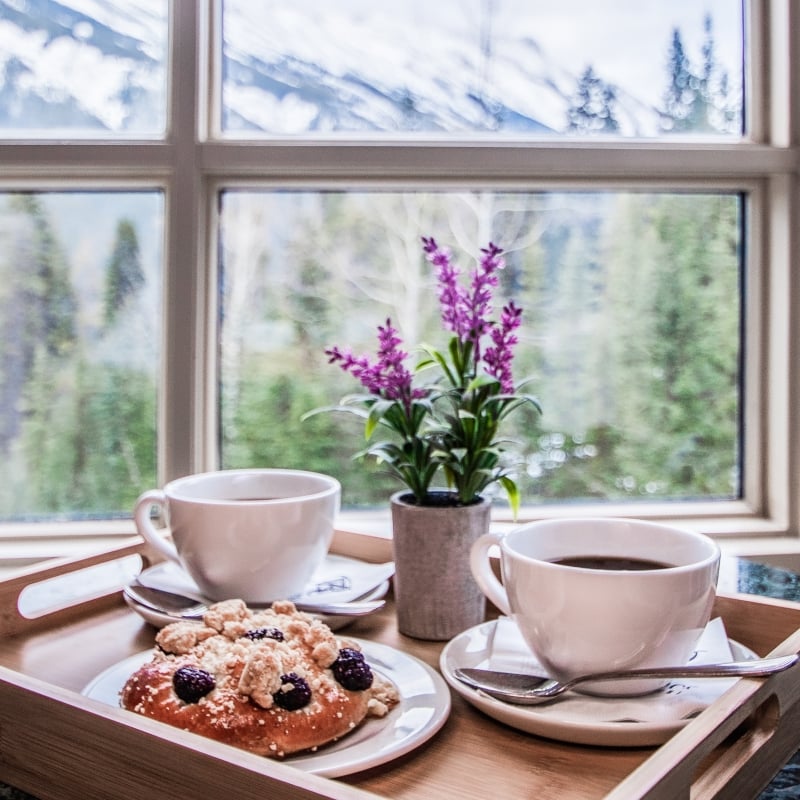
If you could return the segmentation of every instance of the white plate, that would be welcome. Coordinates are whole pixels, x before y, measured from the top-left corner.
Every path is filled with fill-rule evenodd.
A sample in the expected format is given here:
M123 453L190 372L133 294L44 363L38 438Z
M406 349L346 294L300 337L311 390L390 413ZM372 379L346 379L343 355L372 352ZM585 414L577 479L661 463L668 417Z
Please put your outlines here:
M178 621L176 617L157 611L139 603L123 592L123 598L127 605L149 623L157 628L161 628L171 623ZM337 630L355 621L359 617L338 615L334 616L318 615L321 620L333 630ZM389 581L384 581L358 600L375 600L383 598L387 594L389 587Z
M448 687L436 671L416 658L385 645L353 638L359 644L371 667L394 683L399 691L400 703L383 718L370 718L342 739L312 753L289 756L282 761L310 773L331 777L347 775L388 762L413 750L433 736L444 724L450 712L451 699ZM100 673L81 691L84 696L114 706L119 706L119 694L129 676L152 657L152 649L129 657Z
M535 706L523 706L504 703L459 681L454 674L456 668L477 667L489 658L496 623L491 621L467 630L448 642L440 655L440 669L447 683L467 701L494 719L525 732L572 743L617 747L650 746L662 744L726 691L738 679L683 679L670 682L665 689L645 697L627 698L602 698L573 693L551 704ZM735 661L756 657L754 653L736 642L729 641Z

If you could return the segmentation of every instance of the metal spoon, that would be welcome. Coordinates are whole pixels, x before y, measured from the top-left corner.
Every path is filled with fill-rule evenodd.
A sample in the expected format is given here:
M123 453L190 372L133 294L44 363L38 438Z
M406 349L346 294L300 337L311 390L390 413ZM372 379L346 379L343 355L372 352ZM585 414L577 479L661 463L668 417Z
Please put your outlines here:
M551 701L575 686L584 682L629 679L665 678L690 678L713 677L717 678L766 676L789 668L800 659L800 654L719 664L644 668L632 670L609 672L577 677L563 682L543 676L467 668L454 669L455 678L501 701L522 705L533 705Z
M200 620L208 609L210 603L200 602L193 598L172 592L143 585L136 581L123 587L123 593L135 602L163 614L173 617L177 620ZM385 600L380 600L324 603L317 604L294 602L297 610L328 616L363 616L374 612L385 606Z

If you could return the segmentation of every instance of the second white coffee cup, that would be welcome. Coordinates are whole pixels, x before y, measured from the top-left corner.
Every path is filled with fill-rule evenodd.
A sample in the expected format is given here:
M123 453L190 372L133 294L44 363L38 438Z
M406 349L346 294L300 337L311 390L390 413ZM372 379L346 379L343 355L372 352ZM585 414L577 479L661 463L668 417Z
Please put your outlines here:
M514 618L528 647L553 678L565 679L581 675L647 666L679 665L689 661L698 638L711 617L721 552L709 537L673 526L631 519L581 518L541 521L524 525L506 534L488 533L474 544L471 555L472 572L485 594L500 610ZM608 695L634 695L649 692L663 684L649 679L589 683L582 688L589 693ZM502 585L490 565L490 551L495 545L500 549Z
M246 469L220 471L192 475L172 481L161 490L152 490L140 495L133 512L138 532L164 556L182 566L206 596L213 600L236 598L259 604L292 597L303 592L310 578L326 556L333 536L335 518L340 506L341 487L336 479L320 473L285 469ZM150 515L154 506L162 510L173 541L164 539L164 531L155 528Z

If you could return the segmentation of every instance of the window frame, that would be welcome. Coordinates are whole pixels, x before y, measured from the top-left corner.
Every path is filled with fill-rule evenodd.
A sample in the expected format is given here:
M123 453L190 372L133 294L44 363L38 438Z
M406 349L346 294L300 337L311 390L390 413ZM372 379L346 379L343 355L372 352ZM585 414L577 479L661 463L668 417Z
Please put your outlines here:
M748 7L747 38L753 55L747 77L754 101L747 106L749 140L504 140L476 139L370 141L366 138L313 140L223 138L219 136L218 99L220 92L220 3L213 0L184 3L171 1L167 131L164 140L0 140L0 189L153 188L165 192L165 222L161 391L159 396L158 441L159 482L217 466L215 313L217 196L221 188L344 189L596 189L646 190L656 188L746 190L745 318L744 457L746 464L742 501L716 502L581 505L579 513L673 519L735 542L740 551L800 552L800 419L791 411L800 406L800 313L800 289L792 267L800 263L800 9L792 0L752 0ZM133 523L0 525L0 543L26 537L64 537L65 541L133 533ZM565 515L569 506L528 508L536 516ZM340 525L360 530L366 520L344 516ZM369 525L381 525L382 519L369 518Z

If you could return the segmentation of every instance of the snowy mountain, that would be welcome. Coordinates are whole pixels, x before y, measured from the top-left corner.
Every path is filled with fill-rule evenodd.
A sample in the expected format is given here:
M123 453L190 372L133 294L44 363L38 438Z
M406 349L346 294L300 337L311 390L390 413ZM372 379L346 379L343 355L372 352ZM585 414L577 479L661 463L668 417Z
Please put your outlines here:
M41 121L51 128L63 127L116 131L141 129L144 125L163 124L164 73L157 67L166 49L163 24L153 12L153 3L144 0L128 3L130 12L121 12L118 4L101 0L61 3L54 0L0 0L0 125L7 128L26 128Z
M504 19L503 3L472 18L449 15L436 20L435 38L420 30L419 15L390 12L380 3L371 3L348 15L321 11L323 25L309 26L301 3L257 3L227 0L223 76L224 126L231 132L265 131L274 134L389 131L425 133L482 131L533 134L564 130L569 104L585 65L560 65L532 31L520 30L515 20ZM47 126L133 133L159 133L164 128L166 29L164 4L155 0L128 0L124 10L112 0L0 0L0 128L28 128L31 121L47 120ZM658 117L652 107L618 88L617 114L623 133L646 135L653 131ZM430 20L436 9L426 9L424 18Z

